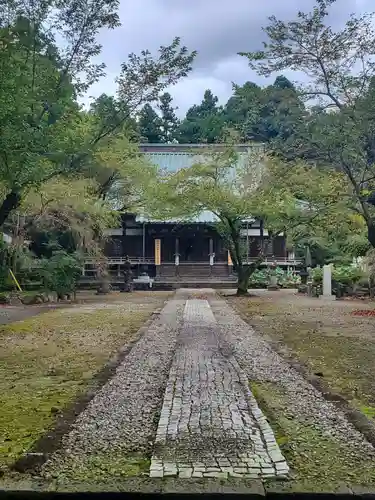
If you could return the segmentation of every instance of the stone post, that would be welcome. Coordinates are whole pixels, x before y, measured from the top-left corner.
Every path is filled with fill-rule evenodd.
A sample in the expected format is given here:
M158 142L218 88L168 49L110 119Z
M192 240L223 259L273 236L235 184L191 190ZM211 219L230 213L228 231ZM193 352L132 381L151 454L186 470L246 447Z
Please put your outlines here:
M323 268L323 294L319 297L326 300L334 300L336 299L335 295L332 295L332 266L331 264L329 265L324 265Z
M307 292L308 296L312 297L312 287L313 283L312 274L312 269L311 267L307 267L307 274L308 272L307 281Z

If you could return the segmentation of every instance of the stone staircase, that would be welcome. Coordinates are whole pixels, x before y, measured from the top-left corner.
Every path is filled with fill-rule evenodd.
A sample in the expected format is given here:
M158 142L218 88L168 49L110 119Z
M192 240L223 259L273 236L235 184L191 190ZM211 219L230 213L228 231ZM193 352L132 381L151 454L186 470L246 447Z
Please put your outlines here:
M172 264L162 264L159 270L159 274L156 278L156 281L205 281L209 280L218 281L231 281L235 278L229 274L229 269L227 263L218 263L211 267L209 264L193 263L183 263L178 266L178 271L176 274L176 267Z

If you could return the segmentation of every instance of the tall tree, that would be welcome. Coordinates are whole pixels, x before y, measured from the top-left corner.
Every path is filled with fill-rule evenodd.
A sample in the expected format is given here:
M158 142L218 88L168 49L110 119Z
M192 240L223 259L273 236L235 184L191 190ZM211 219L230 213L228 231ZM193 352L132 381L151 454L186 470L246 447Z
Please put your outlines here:
M135 110L144 103L157 100L159 94L168 86L175 83L189 71L195 55L180 45L178 37L170 45L159 49L158 57L153 58L147 50L140 55L130 54L127 62L123 64L118 79L117 105L111 108L115 113L110 113L98 119L90 118L80 111L76 99L104 74L104 65L93 63L93 57L99 55L100 47L96 41L96 36L101 29L117 27L119 23L117 14L118 0L88 0L84 2L69 0L58 2L51 0L37 0L30 2L23 0L3 0L0 15L0 34L2 49L0 55L1 76L0 83L0 181L4 197L0 205L0 227L6 221L9 215L20 203L32 186L39 185L58 175L70 176L80 172L100 142L117 131ZM59 31L59 47L55 41L55 35Z
M269 18L269 24L264 30L267 36L267 40L262 50L240 54L247 57L250 67L265 76L285 70L302 71L310 76L307 84L301 84L300 95L316 104L315 111L320 111L308 123L306 131L301 134L298 146L307 150L309 156L344 173L351 187L352 207L354 211L361 214L367 226L369 243L375 248L375 211L373 206L371 193L375 191L375 171L374 167L375 149L375 133L373 105L375 66L374 62L375 46L374 13L359 16L351 15L342 29L334 30L327 22L329 8L336 0L318 0L312 12L305 13L299 12L295 20L287 22L279 20L273 16ZM326 113L333 108L337 113Z
M280 163L268 161L256 148L240 162L234 145L229 145L219 152L209 148L201 162L177 172L162 176L159 182L151 185L147 207L152 216L158 218L180 218L184 220L198 216L203 211L209 211L216 215L219 222L213 226L220 233L227 245L238 277L237 295L246 295L250 276L264 261L266 253L266 241L261 239L258 257L251 265L246 262L245 242L241 233L245 220L254 217L262 221L271 238L286 232L293 240L298 234L300 229L313 231L314 225L326 226L331 215L342 212L339 199L343 184L340 176L300 165L293 169Z
M273 142L283 144L294 132L295 128L304 115L304 107L297 94L292 83L284 76L278 76L273 85L263 88L251 82L247 82L242 86L234 85L234 94L228 101L224 109L224 114L227 124L238 131L242 140L268 143Z
M219 142L223 134L224 122L221 108L218 105L218 98L212 94L211 90L206 90L202 101L200 105L194 105L187 111L185 119L181 123L177 133L178 139L180 143L205 143L210 144Z
M233 94L224 107L224 117L227 124L231 127L236 129L242 140L258 140L254 135L253 129L260 122L260 111L263 91L261 87L252 82L246 82L243 86L235 85L233 87ZM260 141L264 141L262 137Z
M175 112L177 108L174 108L172 104L173 100L170 94L167 92L160 97L160 102L159 107L161 114L161 122L162 138L162 142L168 143L173 141L176 136L176 132L178 124L178 119Z
M139 128L139 132L142 142L154 143L158 143L163 142L163 134L161 126L161 120L159 116L155 111L150 104L146 103L142 109L139 114L139 119L138 124Z

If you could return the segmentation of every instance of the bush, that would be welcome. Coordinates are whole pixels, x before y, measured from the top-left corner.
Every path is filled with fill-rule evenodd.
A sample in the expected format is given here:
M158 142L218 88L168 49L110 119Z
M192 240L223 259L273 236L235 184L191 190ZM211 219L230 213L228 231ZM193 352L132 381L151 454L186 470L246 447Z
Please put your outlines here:
M271 275L274 271L270 268L266 269L259 269L254 272L251 276L249 280L249 286L253 288L266 288L269 284ZM290 288L298 286L301 280L299 275L292 271L288 272L278 267L276 270L276 274L278 283L281 287Z
M78 281L81 275L82 263L80 256L73 254L68 254L64 251L58 251L49 259L41 259L39 262L39 273L42 279L44 289L57 292L59 299L66 295L70 295L75 293Z
M256 270L251 276L249 280L249 286L253 288L265 288L268 286L269 280L268 275L266 270Z
M358 267L354 266L333 266L332 275L332 280L336 282L346 286L352 286L357 283L362 279L364 275L362 270ZM315 268L311 270L311 275L315 284L319 284L322 283L323 277L323 268Z
M363 276L363 272L360 268L353 266L336 266L333 271L333 277L332 275L333 280L343 285L353 286L354 284L358 283Z
M363 279L364 275L363 271L359 267L350 265L333 266L332 275L332 291L339 297L340 297L346 294L351 294L353 291L353 287L357 284ZM321 287L323 279L323 268L314 268L311 273L313 280L313 284Z

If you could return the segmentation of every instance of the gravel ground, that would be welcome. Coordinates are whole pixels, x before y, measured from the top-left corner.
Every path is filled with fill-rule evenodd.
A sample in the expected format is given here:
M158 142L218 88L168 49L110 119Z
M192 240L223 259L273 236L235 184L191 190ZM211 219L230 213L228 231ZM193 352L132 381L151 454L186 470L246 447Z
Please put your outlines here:
M375 451L371 444L367 442L361 433L355 429L353 425L348 422L344 414L331 403L326 401L323 396L286 362L247 324L223 301L212 296L210 303L213 311L218 322L221 326L222 342L225 347L231 350L250 381L267 382L276 383L285 392L285 396L288 402L288 406L285 410L285 415L297 416L321 431L322 433L343 443L350 444L353 448L361 451L366 456L375 457Z
M172 357L174 352L177 332L182 319L184 300L172 300L166 304L159 317L155 319L118 368L115 375L92 400L86 409L78 418L70 434L65 437L62 452L56 454L43 466L43 473L46 477L64 474L68 476L83 462L90 463L90 459L99 455L107 457L110 463L112 454L117 456L135 453L145 457L150 454L157 423L157 416L160 409Z

